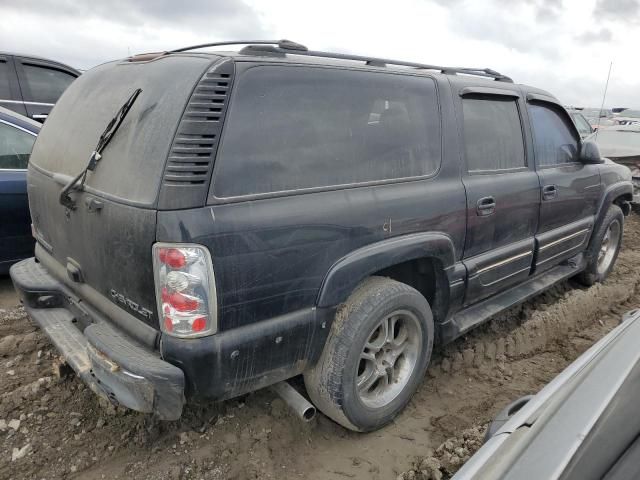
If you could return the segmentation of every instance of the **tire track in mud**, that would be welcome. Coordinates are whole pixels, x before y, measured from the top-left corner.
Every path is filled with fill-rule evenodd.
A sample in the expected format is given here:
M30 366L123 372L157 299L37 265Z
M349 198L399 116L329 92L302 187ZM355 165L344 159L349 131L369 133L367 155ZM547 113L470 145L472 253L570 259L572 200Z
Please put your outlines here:
M290 414L285 405L266 390L218 405L189 406L180 422L159 422L140 414L100 406L95 396L74 377L59 370L55 351L25 316L21 307L0 310L0 479L57 478L223 479L228 478L385 479L398 477L407 479L447 478L477 447L485 425L503 406L519 396L537 391L591 344L616 325L620 315L640 304L640 223L635 215L626 223L625 246L607 283L585 289L570 281L557 286L522 305L506 311L468 335L436 351L425 381L404 413L390 425L369 435L346 431L321 415L313 424L303 424Z

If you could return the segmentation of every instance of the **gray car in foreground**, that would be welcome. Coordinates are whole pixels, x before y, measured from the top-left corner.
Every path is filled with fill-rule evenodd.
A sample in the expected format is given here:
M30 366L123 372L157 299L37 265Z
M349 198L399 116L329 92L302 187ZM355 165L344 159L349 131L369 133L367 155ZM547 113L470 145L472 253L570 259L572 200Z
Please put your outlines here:
M457 480L475 479L603 479L611 480L640 478L640 349L637 344L640 337L640 310L635 310L625 315L621 324L587 351L536 395L513 403L500 414L489 428L491 435L484 445L453 478Z

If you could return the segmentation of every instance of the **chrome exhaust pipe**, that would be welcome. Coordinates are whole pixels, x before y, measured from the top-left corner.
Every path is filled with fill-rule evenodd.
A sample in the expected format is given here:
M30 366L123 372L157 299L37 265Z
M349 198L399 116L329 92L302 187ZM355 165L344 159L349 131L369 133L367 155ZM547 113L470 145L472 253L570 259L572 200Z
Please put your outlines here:
M308 422L315 418L316 412L316 408L286 381L282 381L271 386L271 390L277 394L302 421Z

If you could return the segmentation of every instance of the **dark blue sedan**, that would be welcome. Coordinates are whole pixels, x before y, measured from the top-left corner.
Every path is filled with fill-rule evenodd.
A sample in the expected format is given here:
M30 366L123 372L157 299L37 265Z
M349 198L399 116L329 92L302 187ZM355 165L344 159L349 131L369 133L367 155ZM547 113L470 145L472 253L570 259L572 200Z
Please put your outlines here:
M12 111L0 107L0 275L7 273L10 266L17 261L33 255L34 240L31 234L30 219L26 185L26 168L33 145L42 125Z

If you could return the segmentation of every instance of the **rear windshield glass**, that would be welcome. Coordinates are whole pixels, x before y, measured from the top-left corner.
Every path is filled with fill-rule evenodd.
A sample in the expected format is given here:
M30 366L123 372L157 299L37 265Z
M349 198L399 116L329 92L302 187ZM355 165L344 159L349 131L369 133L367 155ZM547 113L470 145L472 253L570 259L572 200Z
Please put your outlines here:
M215 197L228 197L416 177L432 174L439 168L441 154L440 123L435 84L430 78L308 67L278 67L264 66L251 68L240 77L231 106L220 153L216 161L214 185Z
M191 57L168 57L158 61L143 63L114 63L102 65L85 73L70 85L53 109L39 135L32 154L31 163L48 173L65 175L70 179L78 174L86 165L102 133L123 104L138 87L142 91L104 152L96 170L88 174L85 184L91 193L106 194L109 198L148 206L155 202L171 143L188 99L194 87L211 60Z

